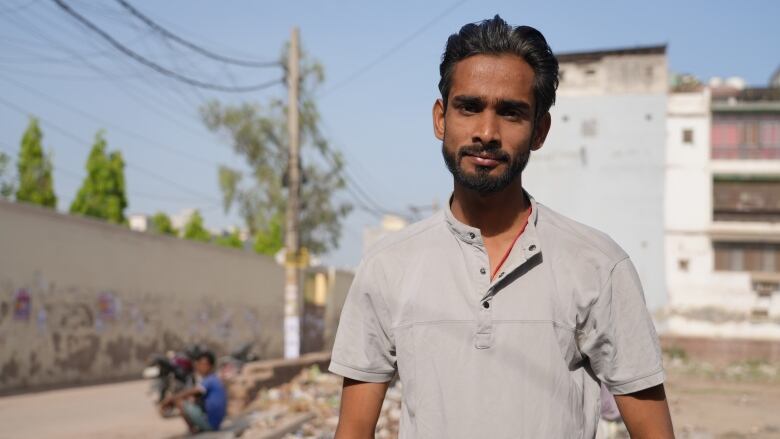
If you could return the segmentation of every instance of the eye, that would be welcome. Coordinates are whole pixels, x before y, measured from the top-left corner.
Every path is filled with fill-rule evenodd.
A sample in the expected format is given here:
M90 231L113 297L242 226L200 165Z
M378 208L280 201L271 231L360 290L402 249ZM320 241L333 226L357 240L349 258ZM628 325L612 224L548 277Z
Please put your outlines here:
M458 108L461 113L468 114L475 113L479 112L479 107L477 104L471 103L463 103L458 106Z

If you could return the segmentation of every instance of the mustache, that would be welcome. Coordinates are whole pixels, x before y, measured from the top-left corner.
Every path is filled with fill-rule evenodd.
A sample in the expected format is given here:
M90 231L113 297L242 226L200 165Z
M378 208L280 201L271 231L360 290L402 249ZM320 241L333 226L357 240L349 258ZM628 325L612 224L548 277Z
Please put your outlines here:
M473 143L475 144L466 145L459 147L457 155L459 160L466 156L476 156L501 161L509 161L510 157L508 153L502 150L500 144L496 143Z

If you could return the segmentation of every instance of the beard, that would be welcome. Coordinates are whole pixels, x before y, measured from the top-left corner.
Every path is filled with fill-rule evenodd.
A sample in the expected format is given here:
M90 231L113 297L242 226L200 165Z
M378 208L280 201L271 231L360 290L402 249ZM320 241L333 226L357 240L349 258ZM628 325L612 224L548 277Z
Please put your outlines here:
M500 192L514 182L517 177L521 175L530 158L530 146L522 153L513 157L501 149L500 144L494 142L485 144L474 144L462 146L452 153L448 151L445 140L442 144L442 153L446 165L457 183L482 195ZM490 175L492 167L476 166L476 172L470 173L465 171L461 163L464 157L468 155L478 155L485 152L497 160L508 164L500 175Z

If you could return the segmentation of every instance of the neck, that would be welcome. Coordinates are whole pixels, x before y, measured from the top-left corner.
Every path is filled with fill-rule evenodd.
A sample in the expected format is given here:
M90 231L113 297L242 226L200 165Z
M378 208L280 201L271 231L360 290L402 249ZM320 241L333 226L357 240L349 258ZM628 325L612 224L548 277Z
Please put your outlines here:
M525 196L520 176L518 176L516 181L502 191L488 194L482 194L455 183L451 210L454 217L459 221L470 226L480 229L482 235L488 238L512 231L523 224L528 214L530 203Z

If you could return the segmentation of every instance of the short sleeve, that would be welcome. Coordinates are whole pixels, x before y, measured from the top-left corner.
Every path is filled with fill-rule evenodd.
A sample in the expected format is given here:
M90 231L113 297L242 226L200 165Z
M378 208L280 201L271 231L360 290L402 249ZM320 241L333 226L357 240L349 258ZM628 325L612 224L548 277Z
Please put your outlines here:
M661 352L657 335L651 318L646 306L639 277L630 259L625 258L614 266L608 280L590 309L582 327L583 332L579 343L582 354L588 358L591 369L612 394L626 394L646 389L663 383L664 377Z
M335 339L329 371L339 375L359 381L381 383L391 381L396 370L395 347L391 332L389 311L380 290L381 274L377 272L376 265L364 262L358 269L343 306Z

